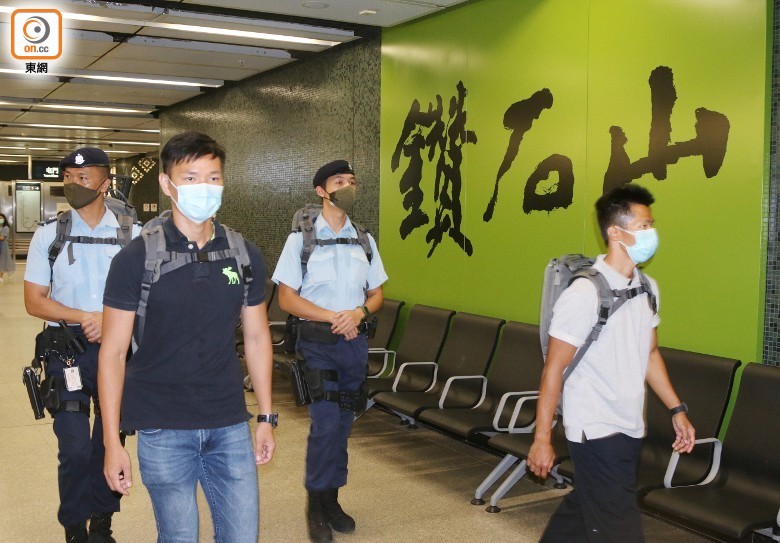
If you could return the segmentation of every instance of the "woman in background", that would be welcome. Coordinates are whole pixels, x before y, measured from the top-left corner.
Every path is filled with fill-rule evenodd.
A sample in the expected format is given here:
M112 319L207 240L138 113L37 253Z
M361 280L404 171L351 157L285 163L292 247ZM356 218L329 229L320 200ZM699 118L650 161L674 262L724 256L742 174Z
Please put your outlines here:
M6 216L0 212L0 282L3 282L4 278L3 276L12 274L15 270L15 265L11 255L8 243L8 237L10 233L9 225Z

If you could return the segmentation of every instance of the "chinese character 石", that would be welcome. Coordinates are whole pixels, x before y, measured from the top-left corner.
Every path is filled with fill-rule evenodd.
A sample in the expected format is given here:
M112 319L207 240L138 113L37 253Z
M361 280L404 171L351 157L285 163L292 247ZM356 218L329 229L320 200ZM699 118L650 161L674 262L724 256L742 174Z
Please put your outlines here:
M573 192L574 178L572 162L568 157L558 154L552 154L540 162L526 181L523 197L523 210L527 215L532 211L551 211L557 208L567 208L573 202ZM545 109L550 109L553 104L553 95L549 89L544 88L534 93L530 98L513 103L505 112L503 122L505 129L511 132L505 155L497 173L493 194L483 215L483 221L488 222L492 219L498 198L500 180L510 169L518 153L523 138ZM558 182L545 182L553 171L558 172Z
M409 158L409 163L400 180L399 189L404 196L403 207L409 212L400 225L400 235L403 240L415 229L429 223L430 217L420 208L425 194L421 187L424 161L423 150L427 148L427 159L430 163L436 158L433 198L436 205L434 223L426 233L426 242L431 245L428 257L432 255L445 233L470 257L473 253L472 243L461 230L462 208L461 204L463 147L466 143L477 144L477 135L472 131L466 129L466 118L465 101L467 90L461 81L457 83L457 95L450 98L446 120L444 120L444 104L441 95L436 95L436 107L430 102L426 111L422 111L418 99L413 101L391 160L391 169L394 173L399 167L401 154Z
M666 180L668 165L675 164L680 158L701 155L705 177L712 178L719 172L725 157L730 127L729 119L723 114L700 107L695 110L696 121L695 126L696 137L690 140L671 144L671 114L677 98L671 67L659 66L652 71L649 78L651 93L651 123L647 156L631 162L625 148L628 139L620 126L610 127L611 141L611 154L609 164L604 176L603 193L613 189L649 173L658 180Z

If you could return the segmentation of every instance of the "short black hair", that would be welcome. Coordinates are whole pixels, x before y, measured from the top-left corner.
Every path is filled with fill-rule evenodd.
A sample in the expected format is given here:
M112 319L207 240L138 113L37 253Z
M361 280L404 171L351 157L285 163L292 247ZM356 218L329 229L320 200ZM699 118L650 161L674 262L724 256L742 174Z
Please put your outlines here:
M611 226L625 227L632 218L630 206L636 204L650 207L654 202L654 197L646 188L633 184L626 184L602 195L595 204L598 223L603 239L607 241L607 229Z
M5 223L6 224L8 224L8 221L6 216L2 213L0 213L0 218L1 216Z
M224 168L226 154L224 148L217 143L214 139L205 134L197 132L184 132L173 137L166 143L161 152L160 157L163 172L169 175L171 167L186 161L193 161L206 156L214 157L219 159L223 168Z

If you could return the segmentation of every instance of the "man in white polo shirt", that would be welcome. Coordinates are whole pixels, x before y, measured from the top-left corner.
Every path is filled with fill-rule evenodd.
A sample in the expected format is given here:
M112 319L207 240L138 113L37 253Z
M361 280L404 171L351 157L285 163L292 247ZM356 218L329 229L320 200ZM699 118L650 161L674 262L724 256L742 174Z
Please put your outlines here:
M670 410L676 438L672 446L676 451L689 453L694 447L695 431L687 417L687 406L680 401L669 379L663 359L658 349L656 328L660 321L644 293L631 299L609 318L598 339L590 347L563 386L563 373L597 321L598 296L594 283L579 279L562 293L554 308L550 331L549 349L540 387L534 443L528 458L528 468L538 476L545 478L553 466L555 454L551 444L552 419L562 393L563 423L576 474L575 490L565 497L551 519L542 537L541 542L644 542L640 513L636 498L636 473L645 427L643 413L646 382ZM655 201L649 191L637 185L625 185L602 196L595 204L599 226L608 248L607 254L599 256L593 267L604 276L613 290L640 287L639 271L635 267L653 257L658 241L650 206ZM657 301L659 288L651 278L650 284Z

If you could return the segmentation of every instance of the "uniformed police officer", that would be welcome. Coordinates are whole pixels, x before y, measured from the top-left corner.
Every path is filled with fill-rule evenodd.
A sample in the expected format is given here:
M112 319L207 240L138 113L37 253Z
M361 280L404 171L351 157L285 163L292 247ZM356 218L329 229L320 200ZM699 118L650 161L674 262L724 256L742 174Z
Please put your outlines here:
M383 306L382 285L387 279L374 239L366 233L371 249L371 259L358 241L358 231L347 215L357 197L356 179L351 165L346 160L336 160L321 167L312 178L316 193L322 199L323 209L312 225L318 242L307 263L305 276L301 263L304 240L302 232L294 232L287 239L272 279L279 285L280 305L282 309L302 319L297 344L298 355L303 358L308 372L315 371L327 392L339 391L327 399L315 400L309 407L311 423L307 452L305 486L308 492L307 520L310 539L314 542L332 542L332 530L349 533L355 529L355 520L345 513L338 502L338 490L347 483L347 441L355 415L344 400L357 398L366 378L368 353L367 338L359 331L360 323ZM318 243L339 238L339 242Z
M67 241L51 265L49 248L57 235L58 223L63 217L37 228L31 241L24 278L24 301L28 313L48 322L40 340L49 351L46 364L47 383L53 385L48 406L54 417L53 429L58 440L59 452L58 478L60 499L58 520L65 527L66 543L116 543L111 536L111 515L119 509L119 495L111 492L103 476L103 439L97 392L97 364L102 325L102 301L105 282L111 260L121 247L107 240L118 238L120 226L117 216L105 206L104 197L109 187L109 160L105 152L96 148L80 148L64 158L59 165L63 176L65 197L70 205L70 237L81 237L81 241ZM80 354L66 342L65 333L56 323L64 320L86 349ZM95 420L91 435L89 426L90 398L94 400ZM140 229L136 224L132 229L132 236L137 236ZM86 526L88 519L90 523L88 535Z

